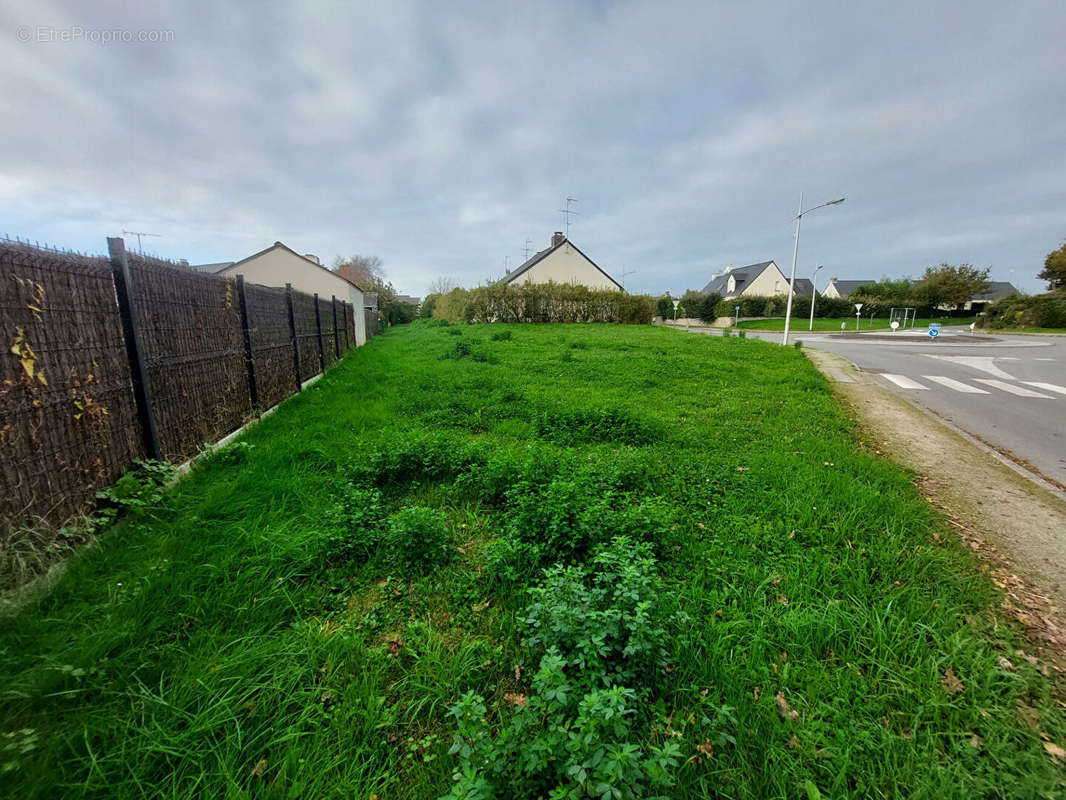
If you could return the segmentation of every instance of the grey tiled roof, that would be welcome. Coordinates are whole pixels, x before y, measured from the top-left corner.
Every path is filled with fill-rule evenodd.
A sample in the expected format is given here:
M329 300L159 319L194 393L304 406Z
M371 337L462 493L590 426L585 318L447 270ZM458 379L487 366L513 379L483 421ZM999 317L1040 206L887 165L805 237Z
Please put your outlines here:
M862 286L878 282L873 279L867 279L865 280L838 280L832 283L835 287L837 293L844 297L846 297L853 293Z
M733 293L739 293L766 269L773 261L768 261L733 269L712 279L702 290L703 294L718 293L724 295L728 294L728 280L731 275L736 279L736 288Z
M989 302L999 300L1014 294L1021 294L1010 282L990 282L987 292L972 296L971 301L984 302Z

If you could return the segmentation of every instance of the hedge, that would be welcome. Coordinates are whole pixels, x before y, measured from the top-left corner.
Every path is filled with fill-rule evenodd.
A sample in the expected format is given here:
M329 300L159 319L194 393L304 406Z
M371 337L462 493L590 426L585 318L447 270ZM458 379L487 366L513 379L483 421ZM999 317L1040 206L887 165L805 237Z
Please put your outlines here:
M581 285L549 283L544 284L490 285L470 290L455 290L439 299L435 313L439 317L454 322L521 322L525 323L548 322L590 322L636 324L650 324L656 308L654 299L646 295L634 295L619 291L594 290Z

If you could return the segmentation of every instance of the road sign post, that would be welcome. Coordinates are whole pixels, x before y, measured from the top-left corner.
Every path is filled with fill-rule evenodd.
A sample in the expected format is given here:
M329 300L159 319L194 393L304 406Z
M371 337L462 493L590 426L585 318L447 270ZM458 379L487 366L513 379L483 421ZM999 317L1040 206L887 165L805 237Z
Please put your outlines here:
M933 323L929 323L928 334L931 340L935 340L940 334L940 330L941 324L934 322Z
M860 330L859 329L859 324L860 314L863 303L855 303L856 315L856 331Z
M674 321L678 320L677 319L677 313L680 301L676 299L672 300L674 311Z
M734 326L739 328L739 322L740 312L741 306L736 304L735 311Z

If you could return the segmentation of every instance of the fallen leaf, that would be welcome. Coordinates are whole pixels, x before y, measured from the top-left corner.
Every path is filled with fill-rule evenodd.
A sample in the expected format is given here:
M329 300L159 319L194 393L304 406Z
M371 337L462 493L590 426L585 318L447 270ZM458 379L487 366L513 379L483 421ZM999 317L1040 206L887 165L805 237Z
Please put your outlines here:
M792 709L785 698L784 694L778 691L775 696L778 712L782 718L792 722L799 721L799 713Z
M944 687L951 695L956 695L964 690L964 684L955 674L952 668L948 667L945 672L941 682Z
M1045 751L1051 756L1056 759L1066 761L1066 750L1052 742L1045 741L1043 744Z
M477 604L472 606L472 610L476 613L480 613L486 610L489 606L491 601L487 599L485 602Z
M268 767L268 761L264 758L259 761L252 770L251 775L254 777L262 777Z
M971 735L970 741L970 745L977 750L981 750L983 745L983 741L980 736L975 733Z
M739 472L744 472L748 471L748 468L746 467L740 466L742 467L738 467L737 470Z
M702 743L697 746L697 751L703 754L708 758L714 757L715 752L714 747L708 738L705 738Z
M527 707L528 703L525 694L509 692L504 694L505 701L515 706L522 707Z
M404 644L402 638L398 637L394 640L388 640L387 644L389 655L392 657L398 657L400 649L402 648Z
M997 660L998 666L1002 669L1010 671L1014 671L1014 666L1012 662L1005 657L1001 655Z
M514 674L516 682L521 680L521 670L520 665L516 663L514 666Z

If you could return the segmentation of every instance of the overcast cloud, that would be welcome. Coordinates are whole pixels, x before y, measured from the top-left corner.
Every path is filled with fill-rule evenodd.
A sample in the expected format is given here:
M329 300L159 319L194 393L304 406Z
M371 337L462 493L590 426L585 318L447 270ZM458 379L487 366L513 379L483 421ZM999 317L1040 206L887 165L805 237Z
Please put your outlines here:
M697 3L260 3L11 3L4 1L0 39L6 123L0 127L0 232L98 253L123 229L161 233L145 249L192 263L240 259L278 240L330 263L337 254L377 254L398 290L419 295L440 274L473 286L522 261L526 237L540 250L562 225L565 196L579 198L571 240L631 289L658 293L700 286L723 267L772 259L789 269L794 217L801 190L812 205L844 195L848 202L805 217L800 249L801 275L824 263L823 279L918 275L929 264L971 262L1031 292L1044 288L1035 278L1046 254L1066 239L1066 6L1065 2ZM165 42L50 41L77 27L89 30L165 31Z

